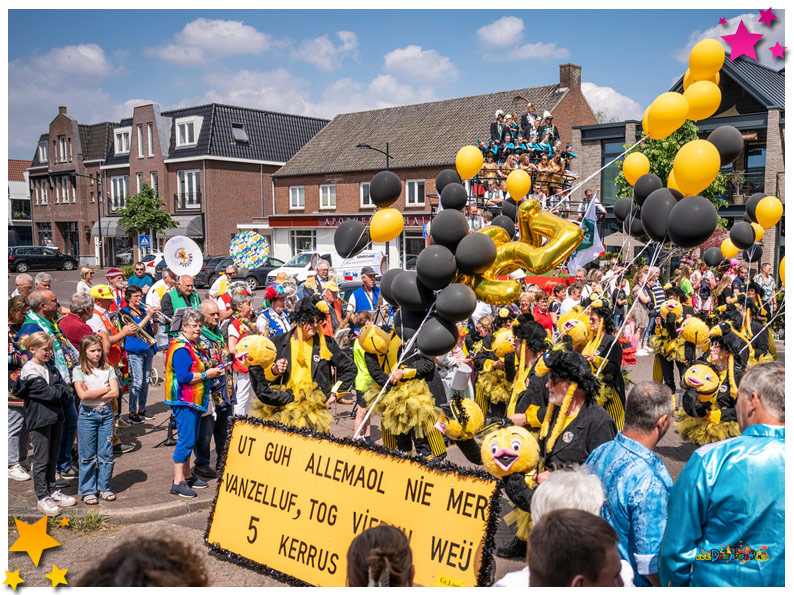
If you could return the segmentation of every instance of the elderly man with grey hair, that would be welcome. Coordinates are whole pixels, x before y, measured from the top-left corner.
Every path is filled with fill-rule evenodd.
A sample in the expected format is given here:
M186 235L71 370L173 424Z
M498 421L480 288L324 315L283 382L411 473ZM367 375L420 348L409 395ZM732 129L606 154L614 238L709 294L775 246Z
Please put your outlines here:
M31 276L25 273L21 273L15 277L15 289L10 297L15 297L19 295L27 298L33 290L34 281Z
M703 446L692 454L673 487L670 496L668 518L675 521L668 524L662 541L659 562L660 584L667 586L722 586L749 587L785 585L785 369L780 363L760 363L746 370L738 388L736 407L740 436ZM750 557L716 563L714 551L724 552L726 547ZM698 560L705 551L713 557L709 560Z
M608 497L600 515L617 531L620 538L618 546L621 557L630 563L634 572L634 586L659 586L657 567L662 536L666 525L668 501L672 484L671 476L661 460L653 451L670 426L674 407L672 393L665 385L654 382L643 382L636 385L627 397L624 428L612 441L602 444L591 453L586 462L589 468L601 479Z
M307 297L315 293L322 295L326 284L331 280L329 279L330 263L324 259L320 259L316 266L316 276L308 278L304 285L302 297Z
M58 323L60 328L65 336L75 348L79 350L79 344L81 339L87 335L94 334L93 330L86 322L93 317L94 303L93 297L88 294L78 292L73 295L69 302L69 314L60 319Z
M237 351L237 344L244 337L253 334L259 334L256 328L255 321L256 316L252 306L252 298L248 293L238 292L233 294L231 305L233 312L227 327L229 352L235 356L239 355ZM243 367L235 357L233 368L237 372L236 389L236 404L233 411L233 415L247 415L251 407L254 394L247 368Z
M572 509L581 510L596 515L600 514L605 497L604 489L599 478L589 472L585 466L564 470L553 471L545 481L535 490L531 503L531 514L533 525L537 525L546 514L559 509ZM495 587L527 587L529 583L529 566L521 570L507 574L494 584ZM631 586L633 574L631 566L626 561L621 561L621 577L625 586Z

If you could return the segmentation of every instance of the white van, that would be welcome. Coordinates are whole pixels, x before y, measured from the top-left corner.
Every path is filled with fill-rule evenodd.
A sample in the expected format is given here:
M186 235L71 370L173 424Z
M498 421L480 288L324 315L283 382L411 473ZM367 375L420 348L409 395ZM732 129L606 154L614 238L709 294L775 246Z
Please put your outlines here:
M273 270L268 274L267 281L268 285L275 282L277 273L284 272L290 278L294 279L297 284L305 282L308 277L315 274L316 267L320 260L324 259L333 265L332 254L326 254L322 255L318 252L307 251L298 253L281 267Z
M360 274L362 269L366 266L372 267L379 279L386 271L386 260L383 252L374 250L366 250L353 257L343 260L338 267L334 267L335 279L338 284L347 281L355 281L360 280Z
M365 266L371 266L375 271L377 276L381 276L385 271L385 255L379 251L367 250L354 257L347 259L342 259L337 253L321 254L317 252L301 252L286 262L284 266L273 270L268 274L267 281L268 285L275 282L276 276L279 272L284 272L298 284L305 282L309 276L315 276L316 266L322 258L331 264L331 268L334 272L337 283L359 279L361 269Z

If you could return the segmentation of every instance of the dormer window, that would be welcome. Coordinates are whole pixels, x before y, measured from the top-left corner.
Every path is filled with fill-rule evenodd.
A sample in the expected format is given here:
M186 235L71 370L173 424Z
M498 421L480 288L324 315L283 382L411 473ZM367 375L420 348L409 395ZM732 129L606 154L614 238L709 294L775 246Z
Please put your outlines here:
M203 117L189 117L177 119L175 124L176 128L176 147L187 147L196 145L200 134L201 126L203 121Z
M39 162L48 162L48 145L47 141L40 141L38 144L38 158Z
M129 154L130 150L130 145L131 127L124 128L117 128L114 133L115 145L115 154Z
M236 142L245 143L249 143L249 138L246 130L244 124L238 123L232 123L232 131L233 137Z

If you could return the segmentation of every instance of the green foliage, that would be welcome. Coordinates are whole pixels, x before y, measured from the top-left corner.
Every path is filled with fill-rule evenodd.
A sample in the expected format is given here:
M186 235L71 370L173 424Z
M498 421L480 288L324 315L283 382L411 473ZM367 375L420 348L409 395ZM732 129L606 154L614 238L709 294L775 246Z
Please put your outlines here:
M134 265L125 265L127 266L122 266L121 269L124 274L124 279L128 279L131 277L135 274L134 269Z
M687 120L681 127L666 138L658 140L648 139L627 153L642 152L648 159L650 163L650 173L657 175L665 184L673 167L673 163L678 150L685 144L698 138L698 127L691 121ZM700 195L710 200L717 209L728 205L727 201L718 197L725 194L728 180L721 172L707 189L701 192ZM631 199L633 195L633 188L627 181L622 171L623 161L617 161L616 165L621 168L615 180L617 190L616 198L625 197ZM727 220L720 218L720 224L723 228L727 225ZM625 149L630 145L624 145Z
M137 234L141 233L145 234L151 231L154 235L151 242L155 242L156 234L166 229L177 227L177 223L164 208L165 204L156 194L154 190L148 185L144 184L142 190L137 194L127 198L126 203L126 208L120 209L121 216L118 223L125 228L130 239L134 241Z

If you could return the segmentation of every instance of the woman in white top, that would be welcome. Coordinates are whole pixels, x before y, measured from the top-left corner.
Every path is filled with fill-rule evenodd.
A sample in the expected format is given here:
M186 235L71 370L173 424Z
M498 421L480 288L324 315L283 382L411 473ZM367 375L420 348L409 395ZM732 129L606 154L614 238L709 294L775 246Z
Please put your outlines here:
M79 293L90 293L90 290L93 284L92 281L93 281L94 271L89 267L82 267L80 271L81 279L77 284L77 289L75 290Z

